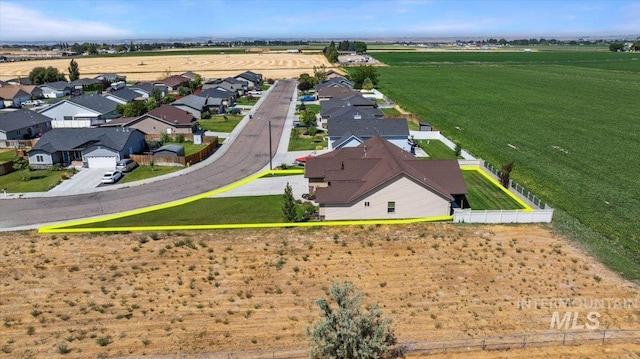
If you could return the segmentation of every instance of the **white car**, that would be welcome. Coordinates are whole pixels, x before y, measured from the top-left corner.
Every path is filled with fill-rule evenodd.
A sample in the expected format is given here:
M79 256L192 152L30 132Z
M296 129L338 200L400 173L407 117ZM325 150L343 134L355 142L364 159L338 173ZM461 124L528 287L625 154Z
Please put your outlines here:
M117 171L109 171L105 173L101 179L101 182L105 184L115 183L123 177L123 173L120 171L115 170Z
M21 106L35 106L39 105L38 100L28 100L24 102L22 102ZM41 100L40 102L42 102Z

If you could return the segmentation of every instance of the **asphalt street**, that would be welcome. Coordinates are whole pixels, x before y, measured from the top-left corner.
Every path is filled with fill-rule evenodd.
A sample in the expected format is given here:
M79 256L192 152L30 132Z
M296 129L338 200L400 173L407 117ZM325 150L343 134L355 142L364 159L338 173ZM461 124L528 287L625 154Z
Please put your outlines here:
M271 121L272 156L275 154L283 129L296 86L296 80L280 80L271 90L242 131L234 140L224 154L214 162L208 165L181 175L149 183L144 185L77 195L40 198L24 198L0 200L0 229L31 226L41 224L102 215L130 210L173 201L219 188L259 171L269 163L269 121Z

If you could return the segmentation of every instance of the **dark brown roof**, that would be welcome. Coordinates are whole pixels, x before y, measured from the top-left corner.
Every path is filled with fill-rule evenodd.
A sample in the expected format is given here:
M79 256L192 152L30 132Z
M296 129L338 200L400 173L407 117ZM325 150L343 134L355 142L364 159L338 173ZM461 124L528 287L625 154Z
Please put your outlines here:
M318 97L327 98L334 98L336 99L341 98L345 98L351 96L355 94L359 94L359 92L346 87L323 87L318 92Z
M159 81L160 82L167 85L167 86L174 87L178 86L184 83L189 83L190 79L181 75L174 75Z
M308 159L305 168L305 178L322 178L326 183L330 183L330 187L321 187L316 189L316 202L321 203L348 203L400 177L406 177L444 198L453 201L453 195L468 193L457 160L418 160L410 153L401 149L380 137L376 136L355 147L344 148Z
M149 112L148 114L157 118L175 125L191 125L197 119L189 112L173 106L165 104Z

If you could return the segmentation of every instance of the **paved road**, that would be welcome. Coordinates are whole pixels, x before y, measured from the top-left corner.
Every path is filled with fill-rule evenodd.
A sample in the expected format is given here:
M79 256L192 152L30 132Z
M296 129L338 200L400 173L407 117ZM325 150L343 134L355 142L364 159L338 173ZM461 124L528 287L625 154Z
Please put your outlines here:
M235 139L224 155L211 164L183 175L138 186L109 191L69 196L0 200L0 229L16 227L29 226L40 223L48 223L108 214L164 203L202 193L224 186L254 173L269 163L269 134L268 121L271 120L273 145L272 156L276 153L278 139L280 139L296 84L295 80L281 80L271 90L258 110L253 114L253 118Z

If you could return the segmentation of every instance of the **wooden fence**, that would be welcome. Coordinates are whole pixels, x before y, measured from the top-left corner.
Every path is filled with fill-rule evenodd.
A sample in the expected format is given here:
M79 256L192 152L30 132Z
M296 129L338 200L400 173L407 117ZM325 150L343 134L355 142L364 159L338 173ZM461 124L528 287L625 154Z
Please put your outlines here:
M130 158L140 165L150 165L152 164L160 166L189 166L205 159L218 147L218 137L205 137L205 141L208 142L207 146L196 153L186 156L154 156L153 154L135 155L130 155Z
M15 171L14 167L13 169L14 161L8 161L10 162L0 163L0 175L4 175Z

